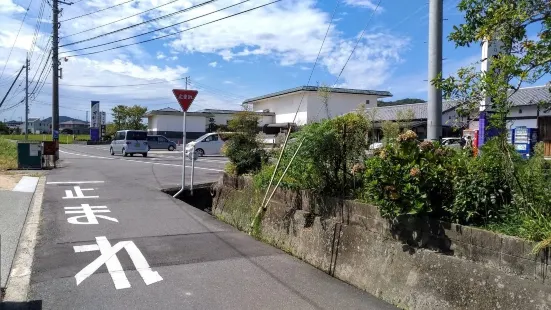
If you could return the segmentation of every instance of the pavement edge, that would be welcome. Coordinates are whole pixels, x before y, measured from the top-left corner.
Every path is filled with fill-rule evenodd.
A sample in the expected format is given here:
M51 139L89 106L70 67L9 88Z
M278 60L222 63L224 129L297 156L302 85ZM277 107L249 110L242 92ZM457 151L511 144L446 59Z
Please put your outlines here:
M23 302L27 300L30 284L30 280L35 249L39 227L42 204L46 181L46 176L41 176L32 198L29 212L27 215L22 234L19 241L11 271L9 276L3 302Z

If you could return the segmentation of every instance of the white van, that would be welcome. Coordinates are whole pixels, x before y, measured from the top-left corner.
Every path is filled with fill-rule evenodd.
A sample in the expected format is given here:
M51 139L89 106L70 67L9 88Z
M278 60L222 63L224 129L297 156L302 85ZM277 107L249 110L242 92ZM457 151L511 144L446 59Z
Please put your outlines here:
M185 150L186 154L192 151L194 145L195 147L195 151L198 156L211 155L221 155L221 149L224 143L218 133L208 133L195 140L186 144Z
M110 146L110 155L120 154L126 157L128 155L132 156L135 154L142 154L143 157L147 157L147 155L149 148L147 141L147 132L138 130L125 130L119 131L115 134L115 137Z

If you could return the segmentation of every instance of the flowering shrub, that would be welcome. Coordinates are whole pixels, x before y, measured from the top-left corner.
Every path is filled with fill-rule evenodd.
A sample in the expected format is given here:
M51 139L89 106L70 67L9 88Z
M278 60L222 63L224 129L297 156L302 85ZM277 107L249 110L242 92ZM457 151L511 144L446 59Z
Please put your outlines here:
M446 210L453 201L452 189L453 151L444 148L429 141L418 143L416 134L410 129L397 137L396 144L388 145L379 151L376 156L365 161L364 188L363 199L375 202L379 207L382 215L390 218L405 214L413 214L441 216L447 214Z

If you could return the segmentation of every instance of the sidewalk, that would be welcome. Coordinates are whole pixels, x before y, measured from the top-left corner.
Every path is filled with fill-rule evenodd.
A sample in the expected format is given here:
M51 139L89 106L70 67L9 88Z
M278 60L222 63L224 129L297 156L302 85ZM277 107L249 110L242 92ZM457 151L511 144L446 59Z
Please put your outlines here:
M25 221L39 178L35 177L16 175L0 175L0 287L5 289L21 234Z

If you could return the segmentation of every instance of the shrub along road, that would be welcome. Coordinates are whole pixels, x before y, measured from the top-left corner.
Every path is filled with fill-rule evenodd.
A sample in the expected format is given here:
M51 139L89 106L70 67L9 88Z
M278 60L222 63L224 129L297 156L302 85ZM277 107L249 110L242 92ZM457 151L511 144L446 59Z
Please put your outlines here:
M39 231L40 237L35 253L29 299L41 301L43 309L299 309L395 309L389 305L362 291L344 283L270 246L266 245L194 208L159 191L160 187L177 184L179 179L178 157L164 159L160 157L135 158L110 157L106 150L82 146L63 146L61 168L51 171L47 179ZM196 176L199 181L215 181L224 163L198 161Z

